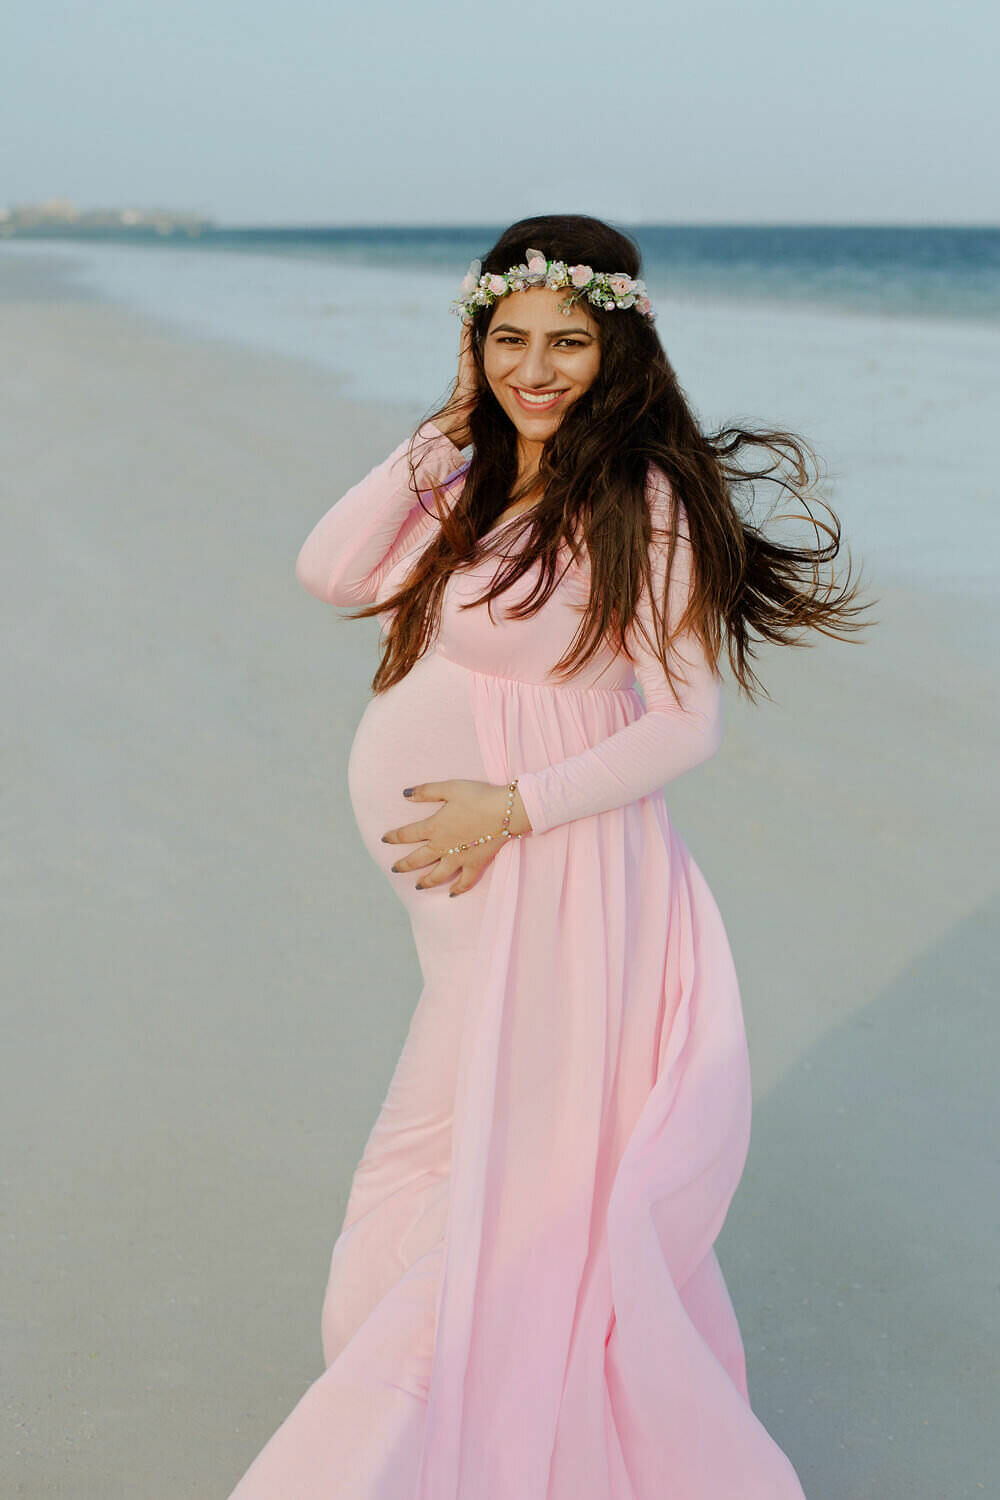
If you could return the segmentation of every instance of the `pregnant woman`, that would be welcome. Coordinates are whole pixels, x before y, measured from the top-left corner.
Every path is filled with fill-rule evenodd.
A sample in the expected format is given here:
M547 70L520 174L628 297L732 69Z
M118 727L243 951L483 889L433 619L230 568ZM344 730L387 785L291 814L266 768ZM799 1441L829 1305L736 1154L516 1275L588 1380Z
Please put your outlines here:
M811 627L832 635L860 629L855 589L820 582L820 566L839 552L840 525L814 550L778 545L742 520L734 502L741 484L770 477L805 501L808 448L786 432L699 431L659 340L633 241L591 217L555 215L515 223L467 276L454 306L463 319L459 372L449 402L323 515L301 550L296 574L310 594L381 621L384 649L348 763L349 792L363 841L408 911L424 984L390 1086L354 1175L321 1320L326 1367L244 1475L231 1500L801 1500L795 1469L750 1409L742 1338L713 1247L744 1167L751 1123L750 1073L738 982L720 913L697 865L672 825L662 788L720 749L722 645L741 689L753 698L752 636L794 644ZM767 461L754 469L745 452L756 445Z

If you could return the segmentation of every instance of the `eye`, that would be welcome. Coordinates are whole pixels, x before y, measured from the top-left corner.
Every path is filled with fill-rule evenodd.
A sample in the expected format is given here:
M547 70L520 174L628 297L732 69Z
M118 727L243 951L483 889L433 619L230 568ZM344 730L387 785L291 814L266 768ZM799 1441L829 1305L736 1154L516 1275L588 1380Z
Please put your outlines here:
M584 341L577 338L567 337L557 341L558 344L562 344L568 347L577 348L585 347ZM496 341L503 343L518 343L522 342L517 336L507 335L499 335Z

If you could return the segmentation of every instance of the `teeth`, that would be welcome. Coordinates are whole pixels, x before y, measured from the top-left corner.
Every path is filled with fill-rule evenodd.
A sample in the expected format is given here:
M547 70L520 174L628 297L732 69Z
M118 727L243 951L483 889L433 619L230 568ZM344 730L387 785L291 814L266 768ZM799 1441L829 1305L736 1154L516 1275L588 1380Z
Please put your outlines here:
M530 404L548 404L562 394L561 392L551 392L542 395L532 394L517 388L520 396Z

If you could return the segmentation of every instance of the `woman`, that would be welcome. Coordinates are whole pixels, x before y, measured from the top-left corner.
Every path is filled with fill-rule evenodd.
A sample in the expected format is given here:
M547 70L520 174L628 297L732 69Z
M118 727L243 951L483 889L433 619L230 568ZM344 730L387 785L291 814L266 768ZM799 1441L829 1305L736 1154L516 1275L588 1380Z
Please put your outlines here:
M787 433L699 432L657 337L634 243L594 218L555 215L515 223L470 273L454 306L464 319L458 378L447 403L320 519L298 556L297 577L312 595L381 621L385 647L348 764L349 791L362 838L408 909L424 983L407 1039L355 1175L322 1309L326 1368L241 1480L238 1500L802 1500L796 1471L750 1410L742 1340L713 1247L744 1166L750 1129L751 1082L738 986L721 917L700 871L672 826L661 788L720 748L722 641L741 688L753 698L752 635L790 643L810 626L831 634L856 629L854 591L820 586L818 564L836 557L840 538L813 550L777 545L740 520L733 500L740 484L770 476L805 501L807 449ZM754 470L743 453L755 443L769 460Z

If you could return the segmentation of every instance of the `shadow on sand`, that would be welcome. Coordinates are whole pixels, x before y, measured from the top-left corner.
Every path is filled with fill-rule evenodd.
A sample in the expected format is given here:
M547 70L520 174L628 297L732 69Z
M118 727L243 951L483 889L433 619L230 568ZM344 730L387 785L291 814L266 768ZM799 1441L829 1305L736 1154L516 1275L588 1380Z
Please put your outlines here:
M717 1247L746 1341L751 1399L760 1419L793 1460L810 1500L949 1500L984 1494L1000 1469L994 1362L998 1339L997 1248L1000 1243L1000 1183L997 1172L998 944L995 900L935 944L881 996L814 1047L756 1108L748 1166Z

